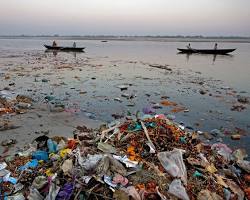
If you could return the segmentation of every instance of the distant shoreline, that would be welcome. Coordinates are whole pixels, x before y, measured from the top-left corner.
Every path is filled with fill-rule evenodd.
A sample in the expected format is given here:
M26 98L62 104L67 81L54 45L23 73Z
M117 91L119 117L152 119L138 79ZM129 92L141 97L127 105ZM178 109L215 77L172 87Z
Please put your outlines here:
M225 37L223 36L219 37L213 36L215 37L194 36L57 36L59 35L49 36L45 35L39 36L31 36L21 35L19 36L0 36L0 39L37 39L58 40L95 40L126 41L143 41L174 42L229 42L246 43L250 43L250 37L237 37L239 36Z

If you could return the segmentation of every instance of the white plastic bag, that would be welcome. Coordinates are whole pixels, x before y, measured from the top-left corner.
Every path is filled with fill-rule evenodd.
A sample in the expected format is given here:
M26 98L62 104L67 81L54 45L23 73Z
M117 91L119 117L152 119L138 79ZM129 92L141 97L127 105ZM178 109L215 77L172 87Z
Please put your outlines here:
M186 186L187 183L187 173L185 165L183 161L183 159L182 155L185 151L181 149L177 149L175 148L174 150L167 152L159 152L157 155L158 158L164 168L171 176L181 178L181 179Z
M169 188L168 192L173 195L183 200L189 200L189 198L183 185L182 184L180 179L175 179L175 181L174 179L170 185L169 184Z

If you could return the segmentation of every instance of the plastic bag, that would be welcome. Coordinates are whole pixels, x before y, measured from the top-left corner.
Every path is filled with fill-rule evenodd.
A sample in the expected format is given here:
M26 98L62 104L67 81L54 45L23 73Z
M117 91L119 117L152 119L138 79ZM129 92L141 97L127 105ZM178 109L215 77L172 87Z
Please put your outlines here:
M243 160L248 157L247 152L246 154L246 150L242 149L238 149L234 151L232 155L235 161Z
M60 190L56 197L56 200L69 200L71 197L72 196L74 187L73 188L73 183L66 183Z
M19 167L19 171L20 170L22 171L27 169L30 168L36 168L38 165L38 160L36 159L34 159L28 162L24 165Z
M135 188L134 186L130 186L126 188L122 187L121 190L125 192L135 200L141 200L141 198L139 194Z
M189 200L189 198L183 185L182 184L180 179L175 179L175 181L174 179L170 185L169 184L169 188L168 192L173 195L179 198L180 199L185 200Z
M237 163L239 167L246 171L246 172L250 173L250 161L243 160L239 160Z
M201 191L200 191L197 197L197 200L222 200L224 199L217 194L208 190L203 190Z
M182 181L183 181L186 186L187 182L187 173L185 165L183 161L183 159L182 155L185 151L181 149L174 149L174 150L167 152L159 152L157 155L158 158L164 168L171 176L176 177L180 177Z
M47 144L49 151L49 153L56 153L57 151L57 144L53 141L50 139L47 140Z
M95 168L100 160L103 158L103 155L99 154L92 155L88 154L87 157L88 158L83 158L80 154L80 150L78 149L76 154L79 165L83 167L87 171Z
M98 146L97 148L102 151L102 152L107 153L115 154L116 152L116 148L111 145L107 143L100 142L99 141Z
M27 198L29 200L43 200L44 198L39 192L38 190L32 187L30 187L30 192Z
M245 195L244 193L238 185L233 181L229 179L226 179L226 183L229 187L232 192L238 196L238 200L243 200Z
M37 189L39 190L40 189L44 187L46 183L47 184L48 183L47 178L44 176L37 176L33 181L32 186Z
M6 200L25 200L25 197L23 196L24 195L19 193L12 196L9 196L3 199Z
M231 155L233 151L225 144L221 143L216 143L212 145L211 148L212 150L216 150L218 154L222 156L227 160L229 161L229 159L230 161L232 156Z
M155 109L153 107L149 106L145 107L142 109L142 110L144 114L154 114L155 113Z
M71 159L67 159L67 161L66 159L61 167L61 169L62 169L64 174L65 174L69 173L72 169L73 167L73 163Z
M57 150L59 151L65 148L66 148L66 144L64 140L61 139L57 146Z
M55 181L54 181L57 175L52 176L54 177L49 178L49 185L50 185L49 189L49 193L46 197L45 200L55 200L58 193L60 189L60 187L56 185Z
M48 154L46 151L37 151L33 153L32 156L33 159L41 160L48 161L48 157L49 159Z

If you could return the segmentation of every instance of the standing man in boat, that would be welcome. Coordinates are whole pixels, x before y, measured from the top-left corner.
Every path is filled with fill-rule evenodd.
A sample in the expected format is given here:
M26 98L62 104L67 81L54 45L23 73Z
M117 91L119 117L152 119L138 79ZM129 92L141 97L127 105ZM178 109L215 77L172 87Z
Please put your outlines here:
M74 48L76 48L76 42L74 42L73 45Z
M214 50L217 50L217 45L218 47L217 43L215 43Z
M52 44L53 47L56 47L57 45L56 41L54 40Z

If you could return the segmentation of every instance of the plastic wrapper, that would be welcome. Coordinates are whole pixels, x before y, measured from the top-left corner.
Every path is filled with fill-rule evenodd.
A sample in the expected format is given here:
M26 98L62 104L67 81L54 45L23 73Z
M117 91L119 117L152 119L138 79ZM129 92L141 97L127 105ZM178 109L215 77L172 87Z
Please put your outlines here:
M187 173L185 165L183 161L183 157L182 154L186 151L179 149L174 149L173 151L165 152L159 152L157 155L158 158L164 168L171 176L175 177L179 177L183 181L186 186L187 182Z
M118 160L126 165L126 167L130 168L134 168L138 167L138 161L133 161L129 159L126 155L122 157L122 156L113 155L113 157L117 160Z

